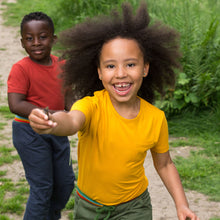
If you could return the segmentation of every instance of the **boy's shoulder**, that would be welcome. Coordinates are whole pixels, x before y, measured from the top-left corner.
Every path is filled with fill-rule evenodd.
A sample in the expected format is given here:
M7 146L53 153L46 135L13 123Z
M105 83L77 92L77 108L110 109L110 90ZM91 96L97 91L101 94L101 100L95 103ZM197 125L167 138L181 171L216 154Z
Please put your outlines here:
M59 58L56 56L52 54L50 54L51 59L57 62L59 61Z
M24 66L29 65L34 65L41 66L41 65L32 61L29 56L25 56L27 57L24 57L15 63L13 64L16 65ZM58 63L62 63L60 64L64 63L64 60L60 60L57 56L51 54L51 56L50 54L52 60L54 64Z
M28 63L32 62L31 61L31 59L27 56L25 57L24 57L15 63L16 64L20 64L20 65Z

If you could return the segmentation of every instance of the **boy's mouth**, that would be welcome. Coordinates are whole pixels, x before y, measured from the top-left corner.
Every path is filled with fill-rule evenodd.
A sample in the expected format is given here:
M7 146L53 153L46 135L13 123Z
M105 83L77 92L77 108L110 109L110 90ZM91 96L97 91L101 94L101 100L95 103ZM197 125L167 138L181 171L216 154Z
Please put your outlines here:
M43 51L41 50L34 50L31 52L37 55L39 55L43 53Z

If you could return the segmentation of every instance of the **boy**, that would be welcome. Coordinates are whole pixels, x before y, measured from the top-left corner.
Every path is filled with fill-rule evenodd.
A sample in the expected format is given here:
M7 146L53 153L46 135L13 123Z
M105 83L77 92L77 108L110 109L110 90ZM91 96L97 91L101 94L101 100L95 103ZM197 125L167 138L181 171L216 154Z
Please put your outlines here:
M22 46L30 57L26 57L14 64L8 78L8 100L10 111L16 115L12 125L13 129L13 143L22 161L24 167L26 178L30 186L30 193L24 216L24 220L55 220L61 218L61 211L65 206L74 187L74 174L72 166L69 162L70 158L70 149L69 142L67 137L59 137L51 135L39 135L33 131L29 124L28 117L33 108L44 108L49 107L51 113L64 110L64 98L61 89L62 82L57 78L61 70L59 66L62 64L56 56L51 55L51 49L57 38L54 34L54 28L53 21L45 14L41 12L34 12L24 16L20 26Z

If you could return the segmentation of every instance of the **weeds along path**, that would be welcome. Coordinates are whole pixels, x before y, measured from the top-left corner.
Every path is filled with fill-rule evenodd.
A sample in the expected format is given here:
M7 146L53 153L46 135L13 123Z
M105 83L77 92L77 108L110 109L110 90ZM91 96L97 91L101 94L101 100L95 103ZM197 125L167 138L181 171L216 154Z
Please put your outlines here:
M6 85L8 74L11 68L12 64L19 60L20 58L24 56L24 52L20 44L19 28L8 27L4 26L3 23L4 22L2 16L2 9L6 6L2 5L3 0L0 0L0 91L0 104L2 105L8 102L7 101L6 96L7 98L7 87Z
M19 28L7 27L3 25L3 19L1 15L2 11L4 7L2 4L3 0L0 0L0 68L0 105L7 105L7 86L6 84L8 75L12 65L17 61L22 58L25 54L23 49L20 44ZM149 190L151 195L153 208L153 220L177 220L175 206L169 194L163 185L154 168L150 154L149 152L145 163L146 174L149 180ZM201 220L210 220L211 218L218 217L220 218L219 209L220 211L220 203L214 202L209 201L208 197L196 192L186 190L187 198L188 198L191 209L195 211ZM15 182L19 181L19 178L24 178L24 173L22 165L20 161L15 161L11 164L7 164L0 166L0 170L7 170L6 178L10 178ZM4 138L0 140L1 145L5 144L10 147L12 147L11 132L11 121L8 121L0 117L0 122L5 121L7 124L4 129L4 131L0 131L0 135L4 135ZM178 154L179 156L183 155L187 156L190 150L190 148L183 147L185 148L177 148L173 152L171 148L171 154L174 156ZM7 215L10 219L14 219L18 220L22 219L22 216L18 216L9 213L5 215ZM68 220L67 211L64 210L62 220ZM72 148L72 154L73 158L76 158L76 149ZM16 150L11 153L16 155Z

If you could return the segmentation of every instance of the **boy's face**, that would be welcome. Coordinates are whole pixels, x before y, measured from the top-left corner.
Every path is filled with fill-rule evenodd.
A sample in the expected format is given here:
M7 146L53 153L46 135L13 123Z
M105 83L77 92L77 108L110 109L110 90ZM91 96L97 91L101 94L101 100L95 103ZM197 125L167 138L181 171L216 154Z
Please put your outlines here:
M148 74L149 64L145 64L143 54L139 47L138 43L135 40L129 39L116 38L104 44L101 51L100 58L100 65L98 69L99 78L101 79L104 87L109 93L112 102L114 106L125 105L125 104L130 106L137 104L137 93L141 86L143 79Z
M55 42L56 38L56 37L53 33L47 22L45 21L32 20L24 24L22 34L21 42L23 47L29 55L30 57L33 61L42 65L50 65L51 63L50 55L53 44Z

